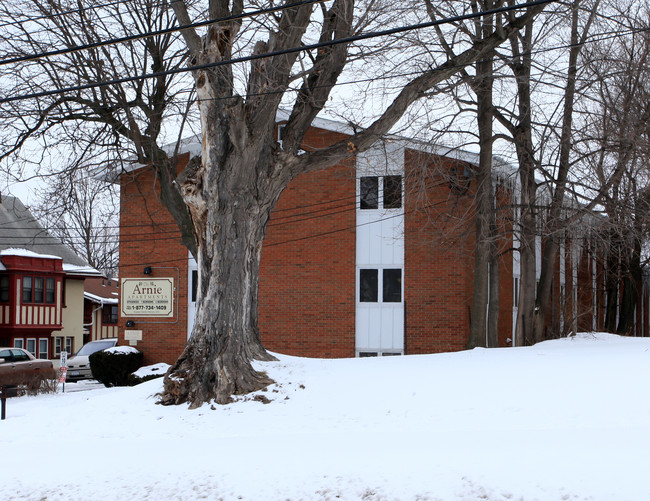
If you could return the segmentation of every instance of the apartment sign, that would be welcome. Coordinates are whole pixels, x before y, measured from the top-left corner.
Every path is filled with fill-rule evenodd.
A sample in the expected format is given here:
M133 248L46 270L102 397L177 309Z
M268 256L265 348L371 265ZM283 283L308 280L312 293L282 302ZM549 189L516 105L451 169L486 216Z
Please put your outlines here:
M121 282L121 295L120 299L121 309L121 313L123 317L166 317L168 318L173 316L173 301L174 287L173 278L159 278L155 279L145 278L124 278Z

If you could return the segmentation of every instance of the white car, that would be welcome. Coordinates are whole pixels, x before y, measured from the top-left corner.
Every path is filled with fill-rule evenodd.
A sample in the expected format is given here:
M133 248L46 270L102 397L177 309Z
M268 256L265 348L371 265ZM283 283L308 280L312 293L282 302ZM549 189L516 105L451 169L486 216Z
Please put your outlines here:
M66 382L70 382L82 379L92 379L92 374L89 361L89 356L94 353L117 345L118 338L108 338L94 341L84 344L78 352L67 360L67 367Z

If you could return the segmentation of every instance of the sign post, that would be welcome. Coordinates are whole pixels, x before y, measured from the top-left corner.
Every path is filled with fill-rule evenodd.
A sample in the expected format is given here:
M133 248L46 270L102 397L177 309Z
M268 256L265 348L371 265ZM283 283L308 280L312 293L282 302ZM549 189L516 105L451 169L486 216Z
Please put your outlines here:
M62 391L64 394L65 390L65 382L67 374L67 355L68 355L66 351L62 351L60 355L59 379L59 383L63 384Z

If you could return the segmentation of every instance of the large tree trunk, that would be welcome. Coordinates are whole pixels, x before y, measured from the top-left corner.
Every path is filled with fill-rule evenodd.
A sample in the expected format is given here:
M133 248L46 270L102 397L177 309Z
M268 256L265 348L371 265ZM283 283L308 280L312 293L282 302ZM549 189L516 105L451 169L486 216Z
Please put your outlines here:
M200 281L194 330L183 353L171 370L165 382L165 393L162 402L175 404L188 401L194 404L214 400L218 403L228 403L233 395L245 394L262 388L272 382L267 376L254 370L250 361L254 359L272 359L262 347L257 324L257 306L258 274L265 222L270 208L245 192L241 192L234 200L229 200L227 204L210 204L205 219L204 227L199 229L201 235L198 264Z
M205 148L201 167L181 180L181 190L192 215L197 236L199 282L195 326L184 352L170 371L165 381L164 404L176 404L188 401L195 405L213 400L220 404L230 402L233 395L246 394L260 389L272 382L269 377L252 369L251 360L268 360L273 359L262 347L257 320L259 267L266 224L273 206L288 181L287 175L272 175L282 170L259 169L258 161L271 166L271 143L268 138L234 144L228 139L241 132L237 130L222 131L206 123L207 134L221 135L221 142L210 143L215 147ZM219 162L224 168L211 168L210 162ZM229 112L242 112L233 106Z

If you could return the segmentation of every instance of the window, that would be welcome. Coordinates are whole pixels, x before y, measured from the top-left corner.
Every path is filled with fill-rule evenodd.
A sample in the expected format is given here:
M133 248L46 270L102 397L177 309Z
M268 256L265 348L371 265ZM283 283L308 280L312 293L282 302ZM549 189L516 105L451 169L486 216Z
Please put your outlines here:
M520 279L519 275L514 277L513 290L513 305L514 307L518 307L519 300L520 286Z
M33 299L34 303L44 303L44 281L43 277L34 277L33 282Z
M36 356L36 339L32 338L26 340L26 345L25 349L31 353L35 358Z
M32 303L32 290L33 282L32 277L27 277L23 277L23 282L22 303Z
M360 269L360 302L378 302L378 269Z
M118 320L118 305L105 305L102 310L103 316L103 320L102 318L104 324L116 324Z
M38 358L41 359L49 359L48 340L47 338L43 338L39 339L39 349Z
M378 177L374 177L361 177L360 182L360 209L378 209Z
M45 286L46 284L45 293L45 302L49 304L55 303L55 279L50 277L51 278L46 278Z
M401 277L402 269L383 269L383 302L401 302Z
M191 300L192 302L196 302L197 298L198 278L198 270L192 270L191 275Z
M396 209L402 207L402 176L384 176L384 188L383 205L384 209Z
M18 362L29 361L30 359L28 355L23 351L21 350L10 350L14 362Z
M382 177L383 188L382 205L382 209L397 209L402 207L402 176L398 175L392 175ZM379 209L379 177L376 176L360 177L360 209Z
M14 339L14 347L17 348L24 348L24 340L22 339Z
M10 284L10 277L7 275L2 275L0 278L0 302L9 302Z
M60 356L62 349L63 342L63 338L61 337L56 337L55 339L54 356Z
M23 276L22 290L22 303L36 303L40 304L44 303L53 304L55 301L55 279L51 277L47 278L41 277Z
M383 269L381 276L381 285L379 282L379 269L360 269L359 280L359 302L379 302L379 290L381 289L382 293L381 297L383 302L390 303L398 303L402 301L402 269Z
M73 353L73 338L71 337L66 337L65 340L65 351L69 354Z

